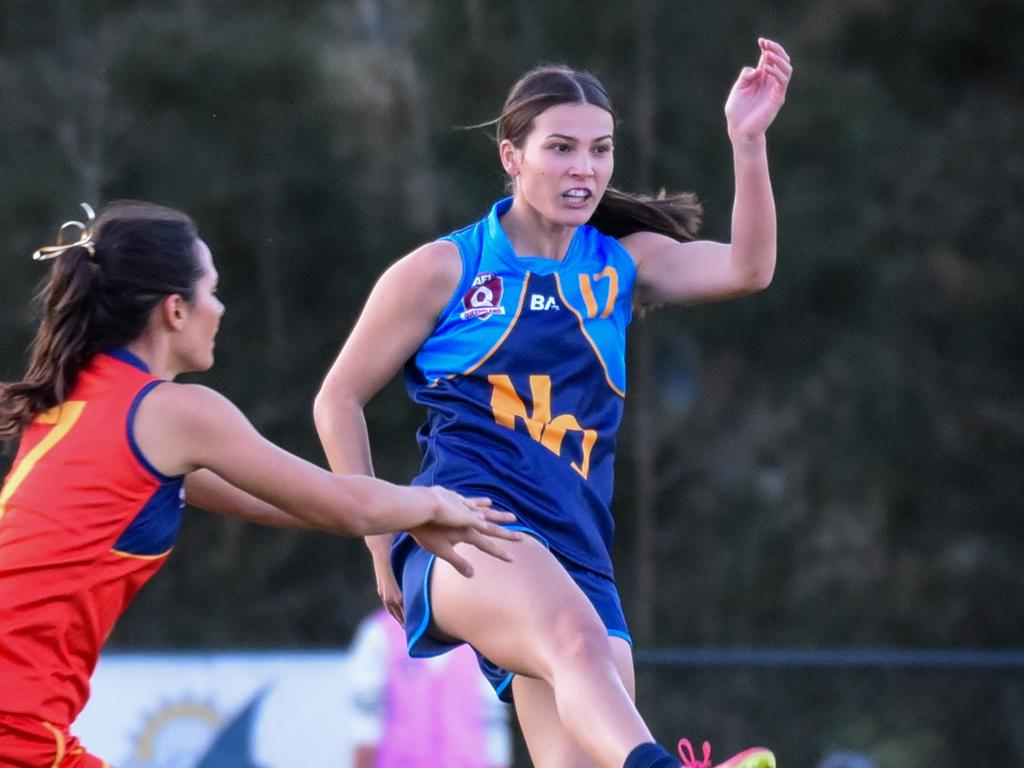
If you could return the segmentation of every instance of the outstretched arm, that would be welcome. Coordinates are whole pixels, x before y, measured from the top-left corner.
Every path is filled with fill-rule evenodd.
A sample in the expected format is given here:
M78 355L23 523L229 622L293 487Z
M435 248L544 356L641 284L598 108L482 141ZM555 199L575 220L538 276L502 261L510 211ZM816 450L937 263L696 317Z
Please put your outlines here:
M478 532L508 538L492 521L505 522L505 516L491 511L487 500L469 499L441 488L410 488L363 476L338 476L278 447L260 435L238 408L217 392L202 386L167 383L156 387L141 401L134 423L135 438L143 454L164 474L177 475L208 469L234 487L314 527L345 535L362 536L432 524L454 529L454 534L488 550L495 548L474 534ZM225 511L225 495L208 494L207 499Z
M354 537L431 525L444 531L447 548L436 552L465 574L472 574L464 559L449 551L458 542L466 542L490 554L509 560L497 540L511 537L498 523L509 522L512 516L491 510L487 500L468 499L442 488L409 488L362 476L339 477L284 450L263 438L231 402L209 388L167 382L156 387L141 401L133 425L135 440L151 464L166 475L186 475L205 469L268 506L250 507L242 496L230 496L207 475L198 476L198 487L193 480L193 490L216 511L268 517L282 523L282 512L314 527Z
M720 300L753 293L767 287L773 275L776 258L776 214L767 161L766 132L783 104L792 72L788 54L778 43L763 38L759 40L760 58L756 67L744 67L731 91L725 106L728 133L733 149L735 191L730 244L703 240L681 243L665 236L649 232L638 232L621 239L636 263L638 299L642 303L693 303Z

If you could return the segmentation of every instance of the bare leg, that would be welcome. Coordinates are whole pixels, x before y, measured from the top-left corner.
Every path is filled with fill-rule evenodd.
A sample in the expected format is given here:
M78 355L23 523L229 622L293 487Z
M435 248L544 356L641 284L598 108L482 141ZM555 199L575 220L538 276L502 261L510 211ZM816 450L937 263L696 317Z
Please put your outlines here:
M467 580L442 560L436 560L430 588L435 630L469 642L495 663L518 674L543 681L550 688L560 724L588 758L599 768L620 768L633 747L654 740L635 707L617 665L609 637L593 606L549 551L529 536L507 547L515 559L510 564L464 546L460 552L473 564L475 575ZM551 765L542 754L537 765Z
M517 675L512 682L517 716L535 768L593 768L596 764L585 755L576 742L563 726L557 712L553 689L544 680ZM612 637L610 641L617 669L631 697L635 700L634 674L630 644L620 638Z

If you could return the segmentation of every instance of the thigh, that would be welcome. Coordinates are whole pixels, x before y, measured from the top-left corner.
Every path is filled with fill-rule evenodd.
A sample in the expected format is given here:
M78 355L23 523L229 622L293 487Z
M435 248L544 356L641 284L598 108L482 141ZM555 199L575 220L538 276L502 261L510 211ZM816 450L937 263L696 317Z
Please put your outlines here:
M474 577L466 579L441 559L435 562L430 584L432 625L436 633L468 642L492 662L512 672L533 677L549 678L552 654L565 644L583 638L595 643L607 643L608 637L599 616L590 601L547 548L531 536L508 545L514 562L504 562L469 547L459 551L473 563Z
M555 703L554 693L549 684L543 680L517 676L513 681L514 699L517 718L530 754L531 761L536 768L594 768L593 762L589 760L562 725ZM631 697L635 699L635 676L630 645L624 639L612 637L611 641L613 656L620 676Z

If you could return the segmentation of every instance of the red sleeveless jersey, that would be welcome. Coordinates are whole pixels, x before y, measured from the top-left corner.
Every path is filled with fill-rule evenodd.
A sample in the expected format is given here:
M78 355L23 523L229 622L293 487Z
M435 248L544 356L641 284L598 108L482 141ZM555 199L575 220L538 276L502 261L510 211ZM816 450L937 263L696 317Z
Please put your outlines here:
M163 476L150 465L135 444L132 427L136 407L149 390L160 383L133 354L120 349L96 355L82 370L65 403L38 416L23 434L16 458L0 492L0 713L24 715L65 727L73 721L87 702L90 678L102 646L123 611L143 584L164 564L178 532L183 506L182 477Z

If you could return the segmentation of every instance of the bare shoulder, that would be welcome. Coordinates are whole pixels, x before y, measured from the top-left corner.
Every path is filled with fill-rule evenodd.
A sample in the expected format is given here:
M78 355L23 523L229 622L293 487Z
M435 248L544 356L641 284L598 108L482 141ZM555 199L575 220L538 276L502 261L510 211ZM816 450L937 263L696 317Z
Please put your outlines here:
M398 273L401 277L414 279L429 286L454 290L462 276L462 262L457 245L448 240L438 240L420 246L396 262L388 269L388 273Z
M184 384L167 381L157 386L145 397L140 405L139 412L140 417L148 414L159 415L167 427L171 426L175 423L194 423L207 417L222 414L226 411L237 411L236 407L223 395L208 387L196 384Z
M137 445L153 466L166 475L184 474L203 464L203 458L208 451L227 440L236 441L248 432L248 423L241 411L225 397L214 390L200 385L164 382L152 389L140 403L132 427Z
M401 308L403 315L414 313L435 320L452 296L462 277L462 260L457 246L449 241L435 241L419 247L392 264L381 277L374 290L374 303L379 305L383 301L395 309Z

